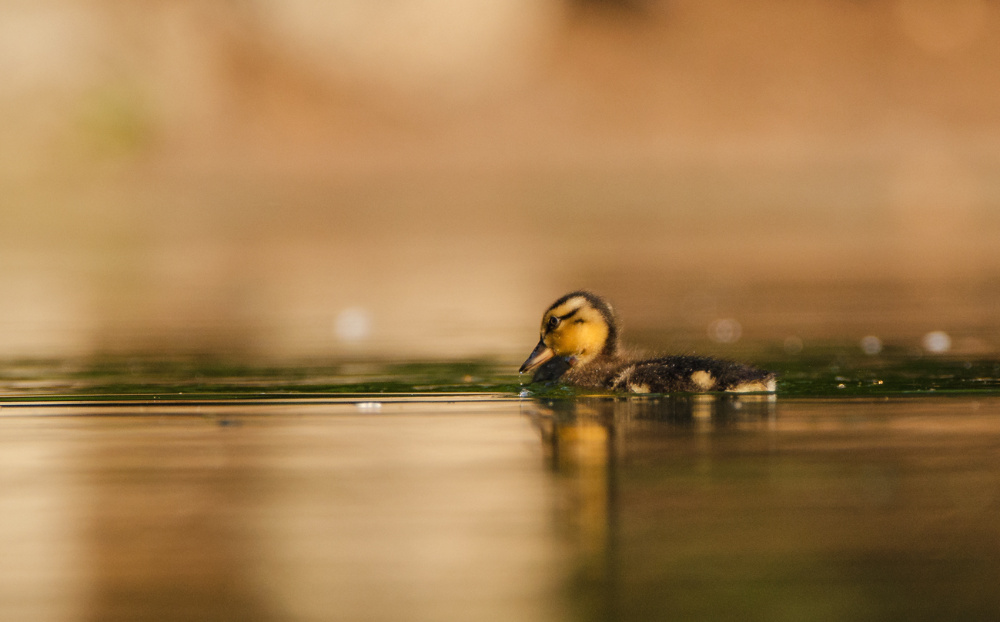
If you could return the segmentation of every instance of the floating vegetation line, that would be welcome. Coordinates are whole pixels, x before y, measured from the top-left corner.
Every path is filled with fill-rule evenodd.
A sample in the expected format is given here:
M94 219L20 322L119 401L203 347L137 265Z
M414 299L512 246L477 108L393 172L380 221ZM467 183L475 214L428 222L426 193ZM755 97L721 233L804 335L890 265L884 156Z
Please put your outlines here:
M165 400L185 401L214 400L299 400L372 395L447 399L452 395L483 394L493 399L528 397L567 399L594 393L556 384L528 385L529 377L516 374L516 363L492 361L399 362L383 361L300 363L261 365L243 362L196 359L114 358L89 361L0 361L0 403L40 401ZM779 373L778 397L871 397L913 395L1000 394L1000 361L992 359L967 359L936 356L873 356L850 354L832 348L808 357L797 356L753 361Z

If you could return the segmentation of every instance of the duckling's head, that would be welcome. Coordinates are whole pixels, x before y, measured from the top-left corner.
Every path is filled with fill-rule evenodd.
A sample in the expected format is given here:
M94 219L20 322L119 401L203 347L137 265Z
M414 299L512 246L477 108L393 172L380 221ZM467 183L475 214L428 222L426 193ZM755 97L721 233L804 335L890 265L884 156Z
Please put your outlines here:
M586 291L576 291L561 297L546 310L541 321L541 337L539 343L520 369L521 373L534 370L553 357L563 357L570 366L583 366L600 355L614 355L617 350L617 327L612 308L603 298Z

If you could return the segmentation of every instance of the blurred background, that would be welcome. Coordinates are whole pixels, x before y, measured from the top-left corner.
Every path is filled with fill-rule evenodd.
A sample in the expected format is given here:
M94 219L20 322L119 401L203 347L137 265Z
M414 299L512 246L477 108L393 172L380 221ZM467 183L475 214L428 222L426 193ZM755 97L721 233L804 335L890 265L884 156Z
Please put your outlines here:
M495 357L516 363L534 346L540 314L555 298L575 288L588 287L613 299L632 340L678 350L763 344L793 355L814 343L842 339L877 351L883 343L969 353L996 352L1000 334L1000 4L986 0L821 0L705 3L692 0L142 0L5 0L0 15L0 357L76 357L100 354L218 354L266 359Z

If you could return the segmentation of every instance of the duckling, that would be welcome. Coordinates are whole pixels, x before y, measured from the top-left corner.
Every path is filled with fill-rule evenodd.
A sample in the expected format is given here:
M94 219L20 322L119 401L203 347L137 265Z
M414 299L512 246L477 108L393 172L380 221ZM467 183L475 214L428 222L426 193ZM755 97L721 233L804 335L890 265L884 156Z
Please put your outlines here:
M776 374L735 362L699 356L671 356L633 361L626 358L618 348L619 329L612 307L606 300L588 291L574 291L560 298L547 309L542 318L540 341L518 371L522 373L534 371L533 382L560 380L576 386L642 393L699 392L719 391L738 392L774 392L776 388Z

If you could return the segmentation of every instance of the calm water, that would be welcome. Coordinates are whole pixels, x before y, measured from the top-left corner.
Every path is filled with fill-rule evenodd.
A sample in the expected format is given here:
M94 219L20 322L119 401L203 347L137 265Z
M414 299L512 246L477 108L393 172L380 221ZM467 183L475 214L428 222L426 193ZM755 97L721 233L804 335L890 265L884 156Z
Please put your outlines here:
M688 396L627 398L583 395L555 387L524 392L507 367L488 364L302 366L270 369L187 363L7 364L0 379L0 620L583 620L712 619L782 620L989 619L1000 615L1000 393L993 361L846 358L834 353L812 361L774 361L785 381L777 398Z

